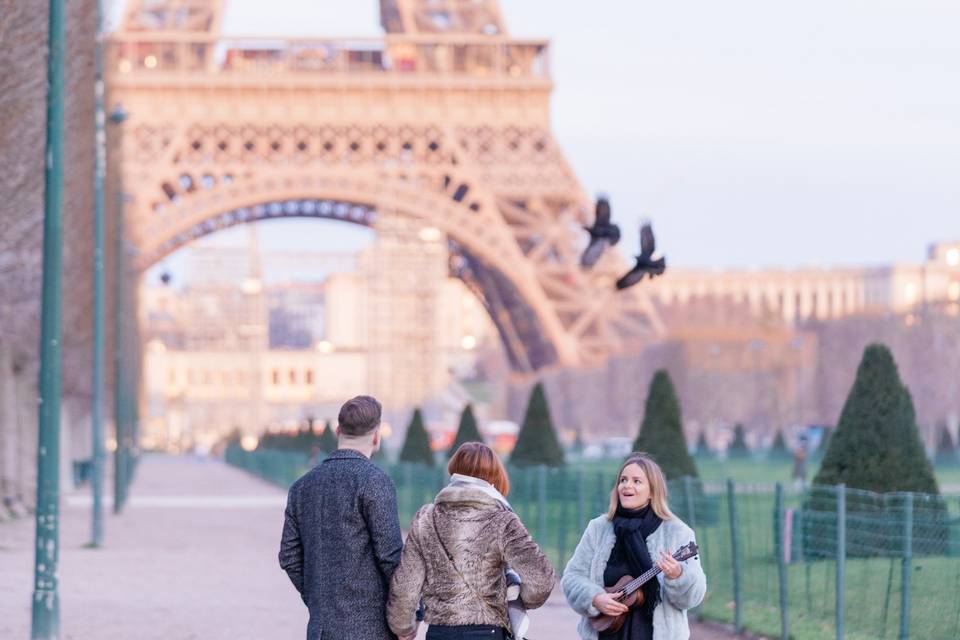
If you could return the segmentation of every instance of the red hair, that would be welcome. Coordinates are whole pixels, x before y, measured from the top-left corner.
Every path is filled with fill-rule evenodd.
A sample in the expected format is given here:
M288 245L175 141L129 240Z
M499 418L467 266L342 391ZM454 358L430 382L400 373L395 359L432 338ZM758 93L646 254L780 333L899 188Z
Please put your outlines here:
M476 442L468 442L461 445L454 454L448 464L448 471L451 475L455 473L478 478L490 483L506 498L510 490L510 484L507 472L496 453L489 447L484 444Z

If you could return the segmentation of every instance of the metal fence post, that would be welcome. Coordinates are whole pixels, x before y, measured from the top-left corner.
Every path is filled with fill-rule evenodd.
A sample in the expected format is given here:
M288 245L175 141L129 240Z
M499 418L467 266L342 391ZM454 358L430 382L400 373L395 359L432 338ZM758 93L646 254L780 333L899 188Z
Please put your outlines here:
M547 501L546 497L547 479L547 467L543 465L537 466L537 484L538 492L537 499L538 505L537 509L538 517L537 532L539 541L542 546L546 546L547 522Z
M414 486L413 474L413 470L410 464L411 463L400 463L403 473L403 478L405 498L405 505L404 522L409 521L413 513L416 508L415 503L415 494L417 493Z
M910 616L911 602L910 597L912 562L913 514L913 493L905 495L904 514L903 544L901 601L900 640L907 640L910 635Z
M608 496L611 490L602 471L597 471L596 476L598 490L597 491L597 495L601 504L600 511L601 513L605 513L609 507L609 500Z
M576 481L577 487L577 530L583 529L585 526L585 515L586 511L585 506L585 494L583 484L583 469L581 464L578 464L577 469Z
M740 633L742 629L742 604L741 581L741 567L738 546L738 531L735 498L735 487L733 479L728 478L727 483L728 504L731 546L731 554L733 573L733 582L735 613L734 625L736 633Z
M566 557L567 522L569 518L569 499L567 499L567 488L569 485L569 474L563 471L560 485L564 489L563 493L559 496L559 519L557 523L558 554L557 568L561 574L565 565Z
M843 640L845 633L844 629L845 621L845 571L846 549L846 489L845 484L838 484L837 489L837 500L836 561L836 640Z
M684 476L683 481L688 519L687 523L690 528L695 529L696 527L696 518L695 507L692 484L692 478L689 476Z
M782 482L777 482L775 486L775 548L777 556L779 587L779 599L781 619L781 638L789 640L789 606L786 555L786 545L790 545L791 541L785 539L785 514Z

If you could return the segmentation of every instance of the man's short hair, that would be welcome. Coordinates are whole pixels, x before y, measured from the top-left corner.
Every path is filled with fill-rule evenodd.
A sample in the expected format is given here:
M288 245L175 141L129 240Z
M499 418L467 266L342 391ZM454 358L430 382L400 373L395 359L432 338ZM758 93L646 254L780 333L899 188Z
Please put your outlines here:
M338 424L342 435L349 437L360 437L371 433L380 423L382 410L379 402L371 396L362 395L349 400L341 407L338 418Z

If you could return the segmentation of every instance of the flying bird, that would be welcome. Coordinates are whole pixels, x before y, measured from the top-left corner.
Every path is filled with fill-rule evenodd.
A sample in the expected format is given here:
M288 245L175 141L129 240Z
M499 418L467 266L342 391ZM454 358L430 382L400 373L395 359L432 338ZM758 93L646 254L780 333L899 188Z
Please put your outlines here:
M589 227L583 227L590 233L590 241L581 258L581 267L588 268L594 266L599 260L605 250L609 247L617 244L620 238L620 230L618 226L610 222L611 212L608 200L601 196L596 202L594 224Z
M645 275L651 279L665 272L666 265L665 256L654 260L653 255L656 250L655 238L650 223L643 223L640 230L640 244L641 252L636 258L635 266L617 281L616 286L619 291L634 285L642 280Z

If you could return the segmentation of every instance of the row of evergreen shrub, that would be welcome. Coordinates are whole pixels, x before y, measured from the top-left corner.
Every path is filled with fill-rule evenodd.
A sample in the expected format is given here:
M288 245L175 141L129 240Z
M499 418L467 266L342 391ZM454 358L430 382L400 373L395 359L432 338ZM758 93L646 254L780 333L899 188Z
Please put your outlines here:
M261 436L257 448L276 451L295 452L311 454L317 451L328 453L335 451L338 445L337 437L329 421L321 433L317 433L312 426L302 428L298 431L292 433L288 432L268 432ZM238 444L240 440L240 434L239 429L227 439L227 444L232 443ZM313 421L309 420L311 426Z
M658 371L651 382L643 422L633 448L647 452L656 458L670 479L686 476L698 477L696 465L687 448L681 425L680 406L672 383L666 371ZM510 464L519 467L544 466L557 467L565 465L565 456L554 427L543 386L538 382L532 390L515 446L509 459ZM420 411L415 410L399 457L399 461L423 464L431 466L436 462ZM447 453L448 458L463 442L484 441L478 429L472 408L469 404L463 411L454 441Z
M900 379L896 364L888 348L876 343L867 347L837 425L821 443L822 462L813 483L825 485L844 484L848 487L881 493L900 491L939 494L931 460L927 456L920 437L910 392ZM653 377L647 395L643 419L632 449L647 452L659 462L668 479L699 476L694 457L690 455L683 433L680 403L668 373L660 369ZM543 465L556 467L565 465L564 453L554 428L543 386L539 382L532 390L510 463L519 467ZM336 438L329 423L321 434L306 430L294 435L266 434L261 441L262 448L329 452L336 448ZM413 414L399 457L401 461L433 466L436 462L421 413L418 408ZM471 405L463 409L454 442L447 453L447 458L464 442L483 440ZM751 456L742 426L738 425L727 453L732 458ZM936 460L943 463L956 459L956 450L948 431L943 428ZM778 432L769 453L770 457L788 458L791 454L782 435ZM698 457L709 455L706 441L702 433L695 449Z
M519 467L537 466L542 465L556 467L565 465L564 453L553 425L543 387L538 383L533 389L516 443L510 458L510 463ZM399 456L400 461L434 466L435 456L430 444L429 436L424 426L420 410L416 409L407 430L407 434ZM445 455L449 458L464 442L483 442L483 438L479 431L472 406L468 404L462 412L454 441Z

